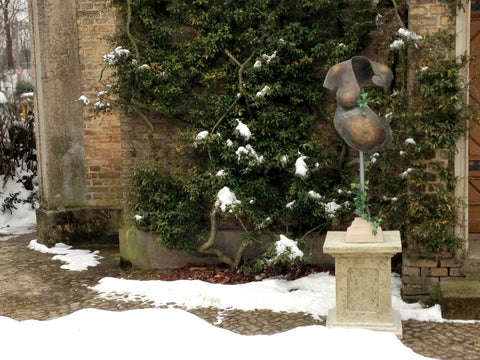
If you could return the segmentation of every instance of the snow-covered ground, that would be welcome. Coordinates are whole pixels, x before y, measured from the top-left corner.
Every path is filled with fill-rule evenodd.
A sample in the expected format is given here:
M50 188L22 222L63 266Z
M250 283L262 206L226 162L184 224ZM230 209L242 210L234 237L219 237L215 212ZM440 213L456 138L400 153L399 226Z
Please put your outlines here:
M121 312L111 312L92 309L86 309L58 319L46 321L29 320L20 322L7 318L0 318L0 358L5 359L144 359L233 359L346 359L391 360L426 359L406 347L391 333L374 332L360 329L347 330L343 329L329 329L323 326L300 327L280 334L250 336L240 335L214 326L187 312L173 309L146 309Z
M35 229L36 223L35 212L30 203L17 203L13 206L17 207L11 212L7 210L4 212L0 212L0 241L4 241L12 238L20 234L28 232L30 230ZM26 200L31 192L25 189L23 185L18 180L24 175L32 175L25 171L18 168L14 180L9 180L4 186L4 176L0 175L0 206L13 194L17 193L17 198L20 200Z
M300 327L280 334L251 336L239 335L212 325L185 311L171 308L163 309L157 308L116 312L93 309L81 310L61 318L45 321L28 320L20 321L0 316L0 359L132 359L182 359L186 358L205 359L281 359L304 358L347 359L426 359L402 344L394 334L360 329L330 329L323 326ZM211 284L196 280L166 281L142 281L108 278L101 279L92 289L92 295L123 301L139 300L151 302L157 306L175 303L186 308L216 307L224 311L239 309L243 310L266 309L277 311L310 313L313 317L324 317L335 304L335 277L325 273L318 273L293 281L278 278L240 285ZM83 271L101 262L101 254L97 251L79 250L60 244L50 250L33 240L29 245L30 250L53 254L52 260L60 260L67 264L59 264L59 271ZM441 316L440 307L424 308L417 304L405 304L400 297L401 279L392 274L392 303L394 308L400 311L402 319L416 319L422 321L445 321ZM0 230L13 236L34 226L33 209L18 209L20 220L16 220L16 211L13 215L0 213ZM8 191L18 191L18 184L9 184Z

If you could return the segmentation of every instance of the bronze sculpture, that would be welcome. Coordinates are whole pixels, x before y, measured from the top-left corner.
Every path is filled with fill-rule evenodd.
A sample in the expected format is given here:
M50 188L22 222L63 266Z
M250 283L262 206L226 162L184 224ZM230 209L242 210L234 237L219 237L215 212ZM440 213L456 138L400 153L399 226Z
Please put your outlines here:
M334 118L334 124L335 128L344 141L352 148L361 152L373 152L390 144L392 138L390 125L385 119L379 116L367 105L360 107L358 102L361 98L361 88L371 84L388 88L393 78L391 70L385 65L380 64L361 56L356 56L351 59L335 65L327 73L323 86L328 89L336 91L337 108Z

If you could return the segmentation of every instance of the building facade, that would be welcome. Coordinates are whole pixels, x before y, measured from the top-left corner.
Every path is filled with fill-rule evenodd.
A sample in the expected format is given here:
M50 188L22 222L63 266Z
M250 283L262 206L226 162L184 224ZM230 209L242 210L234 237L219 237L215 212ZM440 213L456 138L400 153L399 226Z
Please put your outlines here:
M29 0L31 24L34 69L40 202L37 217L39 241L46 244L58 242L97 241L117 238L129 197L132 169L151 156L148 144L150 135L160 151L166 167L176 157L175 128L160 118L150 120L155 131L152 136L146 123L136 121L116 111L98 116L78 98L83 97L95 102L104 87L103 83L109 75L103 56L111 51L111 39L120 25L115 8L105 0ZM403 259L404 294L413 300L428 295L442 282L465 279L465 264L476 269L478 265L465 262L477 245L477 231L480 235L480 174L477 188L476 165L480 160L480 156L476 160L475 144L464 138L458 145L458 152L453 162L458 179L457 194L468 206L460 210L461 225L456 230L465 242L460 254L450 254L431 259ZM480 8L475 2L465 2L465 8L458 11L456 17L452 17L449 8L439 0L409 0L408 5L409 28L421 36L447 28L456 34L456 55L469 55L476 46L476 26ZM434 161L448 163L452 160L439 153ZM468 79L468 68L465 74Z

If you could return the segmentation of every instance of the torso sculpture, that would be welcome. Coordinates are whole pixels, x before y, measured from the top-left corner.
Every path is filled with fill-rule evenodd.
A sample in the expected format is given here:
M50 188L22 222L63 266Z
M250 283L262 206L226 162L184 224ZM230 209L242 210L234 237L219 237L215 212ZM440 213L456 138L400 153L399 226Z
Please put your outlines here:
M358 102L361 98L361 88L371 84L388 88L393 78L391 70L385 65L379 64L361 56L356 56L351 59L338 64L329 69L324 82L323 86L328 89L336 91L337 108L334 118L334 126L338 133L349 146L361 152L373 152L390 144L392 138L390 125L385 119L379 116L367 105L360 107Z

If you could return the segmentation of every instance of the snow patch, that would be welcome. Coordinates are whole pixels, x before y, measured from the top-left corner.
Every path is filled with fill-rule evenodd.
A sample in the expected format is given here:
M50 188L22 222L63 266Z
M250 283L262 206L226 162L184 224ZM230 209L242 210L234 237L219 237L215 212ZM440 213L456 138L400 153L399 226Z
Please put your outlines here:
M323 205L327 214L332 218L334 217L336 212L341 208L341 205L336 203L335 201L332 201Z
M93 267L101 263L98 261L104 257L99 256L99 250L92 252L88 250L76 249L72 249L72 246L61 243L57 243L54 247L50 248L37 242L37 240L32 240L28 246L29 249L48 254L56 254L51 260L59 260L67 263L63 265L60 268L72 271L82 271L87 270L88 267Z
M35 208L39 205L36 203L34 208L32 204L25 201L32 195L32 191L26 189L19 179L25 176L30 177L34 175L30 172L17 167L13 176L14 178L7 181L4 187L0 189L0 205L3 204L6 199L16 194L16 198L22 202L18 203L15 203L11 211L0 212L0 233L8 235L17 235L29 232L35 228L36 222ZM34 186L33 192L38 192L38 184L35 178L33 182ZM0 183L4 184L4 175L0 175ZM0 237L1 241L10 239L10 237Z
M108 54L104 55L103 59L108 65L112 66L116 65L121 58L126 58L130 56L130 51L126 49L121 46L117 46L113 51Z
M331 359L384 360L415 360L428 359L415 353L401 342L393 333L369 331L362 329L330 329L324 326L313 326L299 327L279 334L246 336L213 326L200 318L183 310L173 309L144 309L116 312L93 309L84 309L64 317L46 321L29 320L25 321L18 321L5 317L0 317L0 336L2 343L0 350L0 357L4 359L41 359L62 360L66 358L74 360L94 359L149 359L157 357L168 359L187 359L208 360L222 357L212 353L212 348L204 344L214 338L216 344L221 344L221 349L241 349L241 351L229 351L228 358L232 360L255 359L276 359L280 360L301 358L308 359L321 350L322 358ZM125 324L131 329L136 329L128 333L128 341L118 341L125 338ZM188 347L184 340L188 338Z
M84 95L82 95L76 100L80 102L81 102L85 105L89 105L90 104L90 100Z
M218 177L225 177L226 175L226 171L223 169L222 169L218 171L215 176Z
M391 45L390 43L390 48L393 49L399 49L403 48L405 44L403 39L397 39L396 40L395 39Z

